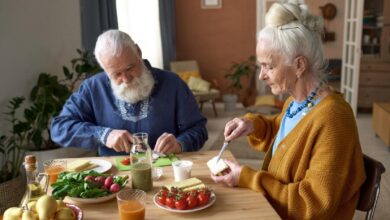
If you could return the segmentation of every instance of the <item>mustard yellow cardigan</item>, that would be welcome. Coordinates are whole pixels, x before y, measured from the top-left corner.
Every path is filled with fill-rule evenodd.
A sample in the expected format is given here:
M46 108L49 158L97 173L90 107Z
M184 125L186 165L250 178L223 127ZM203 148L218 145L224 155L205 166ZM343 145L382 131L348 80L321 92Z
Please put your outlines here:
M263 193L274 208L283 219L352 219L358 200L360 187L365 179L363 159L355 120L352 110L339 93L331 93L315 106L301 120L279 144L274 156L271 158L272 145L277 133L282 118L292 98L291 97L286 101L282 113L273 117L264 117L252 114L248 114L244 116L254 122L254 132L248 136L248 141L254 149L267 152L262 171L256 171L244 165L239 178L239 187L246 187Z

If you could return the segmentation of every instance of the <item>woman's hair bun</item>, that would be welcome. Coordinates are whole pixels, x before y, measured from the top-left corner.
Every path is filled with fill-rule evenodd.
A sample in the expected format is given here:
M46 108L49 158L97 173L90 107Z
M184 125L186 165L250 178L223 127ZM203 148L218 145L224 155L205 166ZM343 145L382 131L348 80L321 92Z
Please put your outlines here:
M306 4L303 4L296 0L291 0L285 3L274 3L269 10L266 16L265 20L266 26L280 27L281 26L286 25L293 22L301 23L303 25L308 29L312 31L318 32L322 32L323 28L323 22L321 17L312 15L309 10Z

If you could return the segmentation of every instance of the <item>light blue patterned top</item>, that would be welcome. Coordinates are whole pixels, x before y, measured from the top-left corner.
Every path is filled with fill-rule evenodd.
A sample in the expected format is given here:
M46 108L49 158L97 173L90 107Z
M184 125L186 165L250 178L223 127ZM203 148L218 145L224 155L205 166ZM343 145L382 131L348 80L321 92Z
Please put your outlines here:
M303 113L306 111L308 113L306 108L302 110L292 118L286 117L286 114L284 115L279 129L272 148L272 156L274 155L276 151L281 140L283 140L289 133L298 123L304 116ZM296 102L294 100L291 109L292 113L294 111L306 101L300 102ZM317 99L313 101L313 105L309 110L309 111L319 103L321 99Z

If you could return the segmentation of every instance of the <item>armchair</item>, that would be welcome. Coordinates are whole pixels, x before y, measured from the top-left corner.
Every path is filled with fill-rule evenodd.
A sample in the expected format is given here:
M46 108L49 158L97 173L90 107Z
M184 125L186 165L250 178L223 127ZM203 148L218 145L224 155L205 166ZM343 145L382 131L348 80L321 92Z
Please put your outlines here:
M215 116L217 117L217 113L215 105L215 99L220 96L219 90L210 87L210 83L201 79L201 76L199 72L199 67L197 61L193 60L186 61L174 61L170 62L170 67L171 71L177 73L189 86L193 94L200 106L201 112L203 108L203 103L207 102L211 102Z

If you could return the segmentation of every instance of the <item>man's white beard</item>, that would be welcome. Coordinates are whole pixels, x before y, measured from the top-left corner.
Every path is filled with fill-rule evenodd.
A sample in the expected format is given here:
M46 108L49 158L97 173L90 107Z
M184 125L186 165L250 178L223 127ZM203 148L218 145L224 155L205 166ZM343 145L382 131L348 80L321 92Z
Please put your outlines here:
M141 75L138 77L133 78L133 80L129 83L123 83L119 85L115 84L116 83L111 80L111 86L113 90L115 96L119 99L127 102L131 104L133 104L145 99L149 96L153 88L155 82L153 77L149 70L144 66Z

